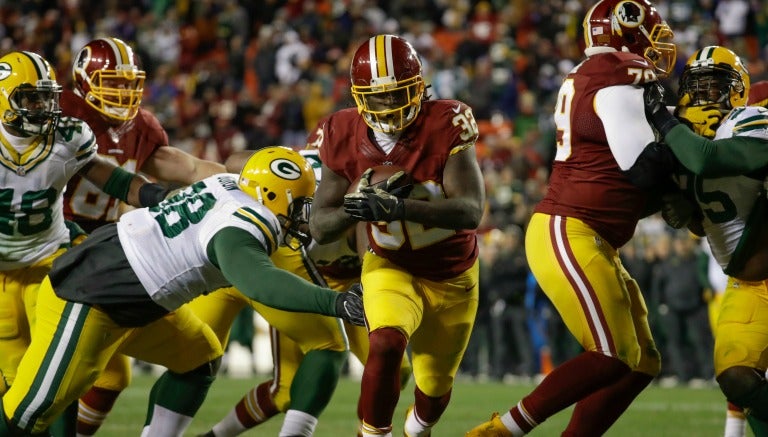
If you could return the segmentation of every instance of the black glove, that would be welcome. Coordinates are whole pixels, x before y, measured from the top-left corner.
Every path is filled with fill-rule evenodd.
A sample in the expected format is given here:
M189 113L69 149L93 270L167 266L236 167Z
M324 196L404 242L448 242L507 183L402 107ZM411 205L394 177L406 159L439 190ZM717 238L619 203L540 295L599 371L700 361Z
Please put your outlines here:
M375 168L368 168L361 176L357 186L356 192L372 191L375 189L380 189L397 197L403 198L408 197L413 187L412 183L406 184L404 183L408 176L404 171L398 171L385 180L372 184L370 180Z
M662 202L661 211L662 217L669 226L676 229L680 229L687 226L693 217L696 210L695 205L689 200L683 196L682 192L675 192L662 195Z
M144 207L152 207L163 201L169 193L170 190L156 183L144 183L139 189L138 195L140 204Z
M365 326L365 316L362 297L362 285L358 283L352 286L348 291L340 293L337 297L335 304L337 316L349 323L356 326Z
M644 86L644 102L646 115L651 123L663 138L673 128L680 122L675 118L673 114L669 112L664 101L664 88L659 82L652 82Z
M345 195L343 204L345 212L355 219L360 221L375 222L390 222L403 219L405 215L404 200L380 188L375 188L371 190L366 188L360 191Z

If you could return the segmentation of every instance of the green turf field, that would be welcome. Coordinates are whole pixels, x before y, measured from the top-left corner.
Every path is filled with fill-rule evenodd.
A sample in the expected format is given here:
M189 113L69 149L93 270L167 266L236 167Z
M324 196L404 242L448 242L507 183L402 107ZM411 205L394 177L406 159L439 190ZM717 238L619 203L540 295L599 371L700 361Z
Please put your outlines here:
M722 433L725 411L725 403L718 389L661 388L651 385L635 402L606 435L618 437L646 436L661 437L720 437ZM461 437L469 429L488 418L493 410L505 410L530 390L533 386L459 381L454 390L450 406L432 433L437 437ZM143 422L148 390L154 380L151 376L135 375L132 386L123 393L99 435L120 437L125 436L138 436ZM354 437L356 402L359 391L358 381L342 379L331 403L321 417L315 437ZM186 434L192 436L205 431L228 411L255 382L265 378L239 379L220 377L214 384L205 403ZM532 436L558 436L568 421L567 411L555 416L533 431ZM395 417L395 436L401 436L404 411L412 399L412 381L401 398ZM244 435L257 436L277 436L282 415Z

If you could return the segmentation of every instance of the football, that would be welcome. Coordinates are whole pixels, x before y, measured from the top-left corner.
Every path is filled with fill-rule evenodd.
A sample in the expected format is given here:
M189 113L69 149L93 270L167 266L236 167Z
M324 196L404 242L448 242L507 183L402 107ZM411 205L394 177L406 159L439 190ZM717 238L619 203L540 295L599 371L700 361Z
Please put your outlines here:
M392 176L399 171L405 172L405 176L399 180L394 185L389 187L390 192L394 189L407 187L413 183L412 177L404 167L393 165L380 165L374 167L370 179L370 186L374 187L378 184L384 184ZM358 185L362 176L361 174L356 180L351 183L349 188L348 193L352 193L358 191ZM404 195L407 196L407 191Z

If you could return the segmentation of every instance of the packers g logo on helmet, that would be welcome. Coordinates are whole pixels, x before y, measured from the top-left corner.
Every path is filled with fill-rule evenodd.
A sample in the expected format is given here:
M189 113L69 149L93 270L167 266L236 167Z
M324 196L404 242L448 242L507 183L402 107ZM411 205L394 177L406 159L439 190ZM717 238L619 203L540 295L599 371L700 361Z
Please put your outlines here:
M274 160L270 163L270 168L273 173L278 176L288 180L295 180L301 178L301 168L294 162L290 160L286 159L279 158Z
M0 63L0 81L1 81L7 78L11 75L11 65L6 62L2 62L4 63Z

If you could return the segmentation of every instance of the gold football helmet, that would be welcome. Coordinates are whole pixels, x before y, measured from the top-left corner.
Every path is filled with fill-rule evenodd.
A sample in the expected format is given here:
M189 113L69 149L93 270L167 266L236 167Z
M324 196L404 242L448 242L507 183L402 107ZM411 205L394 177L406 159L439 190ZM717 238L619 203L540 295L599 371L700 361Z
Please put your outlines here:
M687 61L680 79L679 92L680 104L687 106L694 106L719 105L720 109L727 110L746 105L748 99L750 83L749 75L741 60L733 51L721 46L707 46L694 53Z
M47 135L55 128L61 113L59 106L59 99L62 88L56 81L54 69L44 58L35 53L24 51L14 51L0 58L0 115L2 122L10 132L24 136Z
M273 146L257 150L246 162L240 174L238 181L240 189L264 205L277 216L286 232L284 243L296 249L291 243L291 236L305 246L312 242L308 230L309 209L316 185L314 171L310 163L297 152L289 148Z

